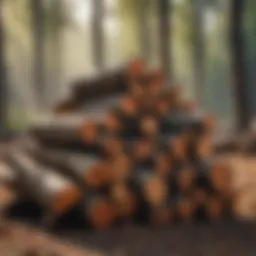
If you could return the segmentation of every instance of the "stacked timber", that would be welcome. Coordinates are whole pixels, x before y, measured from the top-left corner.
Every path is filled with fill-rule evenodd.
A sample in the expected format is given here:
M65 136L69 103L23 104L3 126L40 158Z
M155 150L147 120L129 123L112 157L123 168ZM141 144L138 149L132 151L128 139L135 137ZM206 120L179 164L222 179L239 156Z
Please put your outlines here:
M233 196L231 170L227 164L214 156L215 151L212 136L216 121L212 116L199 110L196 104L183 98L181 88L177 86L165 86L164 75L159 71L148 70L141 61L135 60L123 68L99 76L93 79L84 79L74 84L69 100L58 105L47 118L42 118L30 129L28 137L33 143L20 142L18 146L11 149L5 158L11 169L18 177L19 189L27 191L23 195L32 197L44 210L49 220L57 219L78 205L84 218L93 228L100 229L129 222L142 222L154 225L165 225L177 222L188 222L204 220L215 221L232 216L232 202Z

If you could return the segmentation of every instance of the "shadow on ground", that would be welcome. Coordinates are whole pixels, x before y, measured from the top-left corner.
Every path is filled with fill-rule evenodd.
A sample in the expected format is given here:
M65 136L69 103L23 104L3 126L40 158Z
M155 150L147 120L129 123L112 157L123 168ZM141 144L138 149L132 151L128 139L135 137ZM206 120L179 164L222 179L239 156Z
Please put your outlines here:
M186 226L179 225L171 227L159 229L155 228L135 227L133 226L118 228L114 230L93 233L77 231L73 232L63 230L57 232L57 235L70 241L88 248L95 249L107 255L122 256L197 256L256 256L256 223L231 223L224 223L212 225L205 224Z

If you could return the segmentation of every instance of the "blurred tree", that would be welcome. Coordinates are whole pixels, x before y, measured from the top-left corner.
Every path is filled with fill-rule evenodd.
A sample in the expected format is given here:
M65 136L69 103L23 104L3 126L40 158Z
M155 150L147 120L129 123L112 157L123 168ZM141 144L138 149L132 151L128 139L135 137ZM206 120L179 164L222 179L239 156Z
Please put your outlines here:
M195 91L195 94L199 101L203 102L205 96L206 76L206 57L207 59L206 52L206 36L207 38L206 29L206 13L214 10L215 14L221 11L217 9L218 3L219 0L194 0L189 2L191 10L191 31L190 35L191 35L192 56L193 78L193 83Z
M151 60L152 51L151 42L151 32L150 23L151 13L150 13L152 5L152 0L119 0L119 10L121 14L121 19L123 19L124 29L126 33L132 30L129 36L131 40L131 36L135 42L134 48L138 48L138 53L135 49L135 54L139 54L144 59L147 61ZM131 43L130 39L128 43Z
M33 32L33 55L34 63L33 61L34 75L34 82L36 98L37 103L39 108L41 108L45 105L47 94L46 96L45 79L45 58L44 60L45 52L45 40L44 11L43 0L30 0L31 11L32 15L31 19Z
M171 17L172 1L168 0L157 0L158 9L159 21L159 41L160 39L159 48L161 62L161 66L162 66L167 78L168 82L172 81L173 77L172 53L171 34Z
M105 64L104 42L105 39L104 34L103 22L104 12L104 0L92 0L92 6L93 4L92 13L92 36L93 54L93 58L94 64L97 69L101 69L104 68Z
M0 0L0 139L4 138L6 134L6 128L7 122L6 124L7 110L7 95L6 91L7 89L6 72L5 68L5 64L4 37L3 18L2 8L3 10L3 0Z
M202 102L204 97L205 87L205 36L206 36L204 32L204 16L203 16L205 5L205 1L201 0L193 0L195 1L190 1L191 5L192 13L192 24L191 22L192 29L191 27L192 33L192 53L194 84L196 97L198 98L200 102Z
M256 62L256 47L255 49L256 41L256 18L255 14L256 6L256 1L254 0L246 0L245 3L245 11L244 15L245 19L244 26L245 50L246 60L245 58L246 64L246 69L248 88L247 93L248 93L250 112L250 117L252 118L256 116L256 99L255 101L256 93L256 74L255 70Z
M245 55L244 55L243 32L243 22L244 0L230 0L230 39L231 55L232 71L232 75L234 87L234 91L236 104L237 126L239 130L244 130L248 128L249 122L249 113L247 89L247 84L245 70L244 59Z
M59 95L61 90L62 71L63 55L63 41L62 34L64 28L72 24L71 19L68 15L70 15L65 8L64 3L62 0L49 1L49 2L45 9L45 19L47 38L48 43L49 41L48 54L48 63L47 61L48 72L46 72L50 74L50 79L48 80L48 84L47 89L49 93L47 94L51 101L56 100L56 94Z
M193 39L192 22L193 24L191 6L189 0L184 0L182 1L173 1L172 18L172 24L173 28L172 32L173 58L173 65L174 79L183 85L186 96L196 98L194 90L193 75L194 67L192 61L192 43Z
M139 40L140 50L142 56L146 61L150 61L151 57L151 38L150 29L149 12L151 5L151 0L139 0L141 1L136 1L134 4L137 10L137 14L138 26L138 36Z

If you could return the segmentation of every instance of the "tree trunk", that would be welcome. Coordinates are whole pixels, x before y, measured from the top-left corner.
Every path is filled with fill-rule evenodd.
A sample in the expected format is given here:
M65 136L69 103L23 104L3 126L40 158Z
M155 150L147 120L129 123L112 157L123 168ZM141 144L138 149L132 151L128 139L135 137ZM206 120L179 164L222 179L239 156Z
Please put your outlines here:
M150 4L150 1L149 1L144 4L144 2L140 4L138 3L137 2L138 8L138 13L137 11L138 21L138 34L140 47L140 51L141 55L145 61L149 61L150 59L151 51L151 47L150 42L151 44L150 31L150 27L148 13L148 6L144 6Z
M50 61L51 72L50 87L49 86L48 90L50 93L49 98L50 96L50 104L54 104L52 103L57 100L58 95L62 94L61 93L61 88L62 66L62 43L63 15L63 7L62 5L63 1L61 0L55 0L55 2L53 2L53 13L55 16L52 26L52 30L50 34L50 54L51 52Z
M192 45L193 49L192 51L193 61L194 82L195 96L200 100L198 101L203 102L205 87L204 89L205 81L205 72L204 67L205 61L205 46L204 42L203 13L203 1L201 0L193 0L195 1L191 1L193 16L192 14L193 20L193 43Z
M92 2L93 6L92 10L93 14L92 23L92 39L93 51L92 49L93 55L93 61L96 68L101 70L104 66L105 62L104 45L104 30L103 26L104 6L104 1L102 0L93 0Z
M5 134L6 134L7 110L7 91L6 93L7 88L6 81L5 63L4 38L3 19L2 6L3 8L3 2L4 1L0 0L0 139L4 138Z
M244 57L243 35L242 31L243 27L242 24L244 1L242 0L231 0L230 13L230 42L231 52L232 76L234 87L234 91L236 107L237 121L237 126L240 131L247 129L249 124L249 109L247 95L247 84L245 72Z
M165 73L167 80L167 82L171 82L173 74L172 69L172 63L171 58L172 60L171 47L172 49L170 37L171 33L171 8L170 1L168 0L157 0L158 7L159 23L159 37L160 41L159 48L161 65Z
M45 66L44 55L45 51L44 46L45 37L44 22L43 4L42 0L31 0L32 21L33 37L33 52L34 64L33 62L34 70L34 84L36 101L40 109L41 108L45 105L46 100L45 83Z

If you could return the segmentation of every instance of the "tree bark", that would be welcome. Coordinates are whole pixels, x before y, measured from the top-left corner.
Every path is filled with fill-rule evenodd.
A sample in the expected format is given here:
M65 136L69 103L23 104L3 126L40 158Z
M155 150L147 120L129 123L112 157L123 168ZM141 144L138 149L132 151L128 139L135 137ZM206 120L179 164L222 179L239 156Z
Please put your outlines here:
M92 39L93 51L92 49L93 57L93 61L96 68L100 70L104 68L105 63L104 42L104 29L103 25L104 7L104 1L102 0L93 0L92 2L93 6L92 10L93 14L92 19Z
M159 23L159 40L160 38L159 48L161 65L165 73L167 79L167 83L171 81L173 77L172 67L172 63L171 58L172 60L171 47L172 49L170 37L171 35L171 5L169 0L157 0L158 7Z
M51 42L50 44L51 50L51 78L50 82L52 83L50 85L51 87L47 89L53 94L48 96L50 96L50 104L54 104L53 103L61 93L61 88L62 66L62 37L63 15L63 11L62 0L55 0L55 2L53 2L53 12L55 16L54 22L53 27L52 34L50 34L50 38Z
M193 48L192 52L193 60L194 84L195 91L195 95L199 100L201 103L203 100L204 94L205 72L204 68L205 52L204 36L203 19L203 1L201 0L193 0L195 1L191 1L193 16L192 14L193 20L193 42L192 46Z
M6 74L5 63L4 38L3 17L3 11L2 13L3 6L3 2L4 1L0 0L0 139L4 138L6 134L7 110L7 93Z
M236 111L237 127L240 131L248 129L249 124L249 109L247 95L247 84L245 71L244 58L244 52L243 35L242 31L243 27L243 16L244 0L231 0L230 4L230 36L231 58L231 68L232 76L234 87L234 92L236 107Z
M138 17L138 34L140 47L140 51L141 55L145 61L149 61L150 59L151 51L151 47L150 42L151 44L150 32L148 12L148 8L149 9L145 4L150 4L150 1L149 1L144 4L144 2L141 4L137 3L138 7L139 8L137 13Z
M42 0L31 0L32 21L33 37L33 52L34 64L33 62L34 68L34 85L36 101L40 109L41 108L45 105L46 100L45 83L45 64L44 57L45 49L44 44L45 40L44 17L43 8L43 4Z

